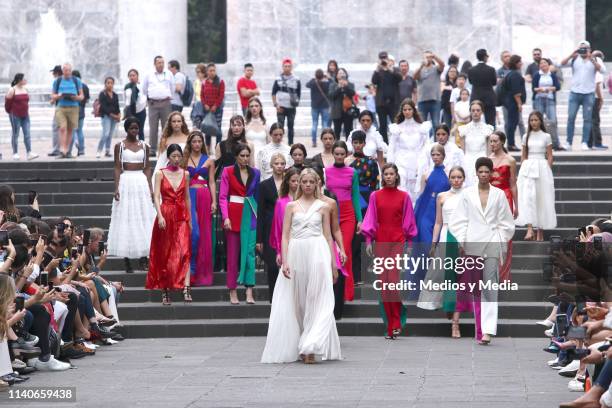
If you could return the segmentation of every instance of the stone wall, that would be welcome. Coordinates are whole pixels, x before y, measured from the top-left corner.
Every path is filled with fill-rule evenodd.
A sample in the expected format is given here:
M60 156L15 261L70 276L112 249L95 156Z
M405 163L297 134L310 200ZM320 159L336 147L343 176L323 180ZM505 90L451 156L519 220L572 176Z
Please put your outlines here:
M487 48L496 61L501 50L508 49L524 55L528 61L533 46L542 46L546 55L558 60L572 50L585 33L585 0L414 0L388 1L354 0L227 0L228 62L222 71L235 74L242 63L248 61L258 64L260 74L266 72L273 66L275 71L283 57L290 56L299 64L322 64L333 57L343 64L372 64L379 50L387 50L398 59L405 58L412 62L420 61L423 50L430 49L445 58L451 51L474 61L474 51L481 47ZM0 80L6 81L17 72L25 72L31 83L47 84L50 80L49 71L53 65L70 60L90 83L101 82L106 75L124 78L131 67L144 71L152 70L152 57L157 54L186 63L187 47L187 0L0 0Z

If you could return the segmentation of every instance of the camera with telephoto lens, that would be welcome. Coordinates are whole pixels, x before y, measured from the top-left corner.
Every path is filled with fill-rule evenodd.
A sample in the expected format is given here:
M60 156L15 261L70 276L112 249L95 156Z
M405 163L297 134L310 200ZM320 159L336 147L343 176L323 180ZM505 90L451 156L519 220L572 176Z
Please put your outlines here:
M588 48L584 47L580 47L577 52L579 53L577 54L583 55L587 54L588 50Z

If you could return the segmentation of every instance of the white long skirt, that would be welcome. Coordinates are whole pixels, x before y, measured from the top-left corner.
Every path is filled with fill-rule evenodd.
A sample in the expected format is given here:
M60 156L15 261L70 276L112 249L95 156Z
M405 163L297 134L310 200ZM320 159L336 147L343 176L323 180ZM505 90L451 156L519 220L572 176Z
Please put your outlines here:
M516 225L524 225L531 224L534 228L551 229L557 227L557 220L555 206L555 195L554 180L552 172L546 160L538 158L536 159L528 159L521 163L517 179L518 199L518 207L519 215L515 222Z
M292 279L288 279L280 272L275 285L266 343L261 359L261 363L284 363L297 361L300 355L314 354L325 360L341 360L340 343L333 312L334 306L333 280L331 268L331 257L328 244L323 236L298 239L292 238L289 243L288 254L288 262Z
M111 219L108 236L108 254L114 256L132 258L147 257L149 253L152 230L155 217L155 213L146 176L142 171L124 171L120 177L118 189L120 194L119 201L113 199Z

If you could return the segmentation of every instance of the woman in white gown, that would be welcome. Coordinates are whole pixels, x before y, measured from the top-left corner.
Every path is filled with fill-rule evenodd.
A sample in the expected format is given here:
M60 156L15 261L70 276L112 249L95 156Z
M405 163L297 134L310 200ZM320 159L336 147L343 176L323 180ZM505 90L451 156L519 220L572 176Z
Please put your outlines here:
M287 205L283 225L282 252L282 273L276 279L266 343L261 360L262 363L276 363L293 362L301 358L306 363L314 363L317 355L324 360L341 360L340 343L333 313L334 307L333 283L337 278L337 274L330 230L330 207L319 199L319 178L314 170L308 168L303 170L300 176L296 200Z
M173 144L178 144L184 150L189 133L189 129L182 113L178 112L172 112L169 117L165 126L159 143L158 152L159 155L155 166L153 178L154 178L156 173L161 169L167 167L168 163L168 158L166 153L167 147Z
M551 135L546 132L542 114L537 111L532 111L529 116L528 123L529 129L523 140L521 163L517 182L519 215L516 220L516 225L527 225L528 230L524 239L543 241L544 237L543 229L551 229L556 227L555 193L553 173L552 174L553 154ZM535 238L533 228L538 229Z
M438 195L436 202L436 222L434 226L432 245L430 256L442 259L455 259L458 255L458 244L455 238L448 229L448 223L452 216L463 188L465 177L465 170L459 166L454 166L449 173L449 178L451 189ZM449 318L452 316L452 328L451 337L460 338L459 321L461 312L471 311L466 303L457 298L457 294L453 291L427 290L422 290L417 305L420 309L432 310L443 309ZM454 282L461 281L462 275L458 276L454 269L448 269L433 267L426 273L425 282L431 281L437 283L443 283L446 279Z
M484 106L481 101L473 101L470 105L470 110L471 120L468 124L459 127L459 133L462 147L465 154L464 159L466 175L464 186L467 187L478 183L475 167L476 160L480 157L488 157L487 150L487 138L495 129L486 123L483 116Z
M395 123L389 126L390 135L387 156L387 161L398 166L401 183L398 189L408 192L413 203L416 202L418 191L418 165L419 157L428 139L430 126L430 122L423 123L413 101L406 98L401 104L400 111L396 117Z
M262 105L260 99L256 97L252 97L249 101L248 109L245 117L246 125L246 138L248 142L252 143L253 150L252 156L256 158L258 153L268 142L267 132L265 127L266 121L265 117L264 117Z

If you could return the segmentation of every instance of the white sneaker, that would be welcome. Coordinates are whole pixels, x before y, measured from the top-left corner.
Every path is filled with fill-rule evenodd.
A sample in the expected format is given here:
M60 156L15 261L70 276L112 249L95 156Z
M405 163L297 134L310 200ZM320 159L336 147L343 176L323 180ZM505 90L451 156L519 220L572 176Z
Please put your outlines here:
M567 151L571 151L572 150L571 145L568 144L568 143L564 143L560 145Z
M583 142L581 145L581 150L586 151L592 150L591 149L588 145L588 144Z
M546 320L538 321L535 324L547 327L548 328L550 328L554 326L554 323L551 321L547 319Z
M19 154L15 153L14 155L13 153L13 160L18 161L20 158Z
M584 392L584 383L581 382L575 379L572 379L568 384L568 390L572 392Z
M573 361L568 364L568 365L560 369L558 374L563 375L562 373L570 372L574 372L574 376L580 366L580 360L573 360Z
M96 158L98 159L101 158L101 152L97 152L96 154Z
M27 154L27 160L33 160L39 157L39 155L35 153L30 152L30 153Z
M94 350L100 347L101 346L85 341L84 340L83 344L86 347Z
M544 331L544 334L548 337L553 337L554 335L554 323L552 328L551 326L551 328Z
M44 362L37 358L35 358L28 360L27 365L35 368L39 371L63 371L67 370L71 368L70 364L59 361L55 359L53 355L51 355L48 361Z
M552 366L552 365L557 363L558 362L558 358L555 358L555 359L548 361L547 364L548 366Z

